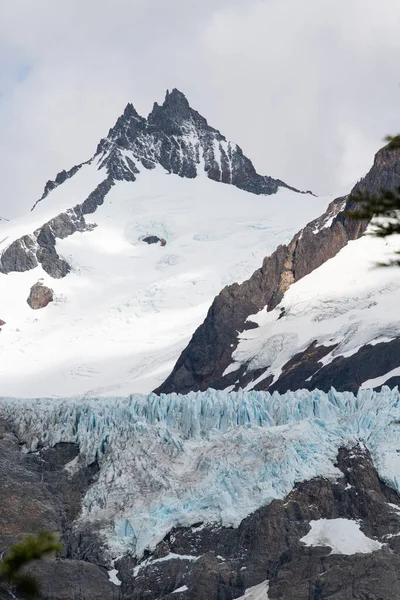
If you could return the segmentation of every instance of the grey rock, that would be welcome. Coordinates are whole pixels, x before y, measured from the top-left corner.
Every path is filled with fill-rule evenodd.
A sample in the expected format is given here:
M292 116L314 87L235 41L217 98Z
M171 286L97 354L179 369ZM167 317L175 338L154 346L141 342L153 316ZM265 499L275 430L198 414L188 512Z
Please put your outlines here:
M145 237L144 238L143 236L142 241L145 242L150 245L160 243L163 245L167 244L166 243L165 239L159 237L154 235L150 235Z
M259 390L267 389L271 392L276 391L283 392L288 390L309 389L318 389L328 392L332 386L339 391L349 391L356 394L362 383L368 380L382 376L398 367L400 363L400 338L397 337L390 341L373 345L369 344L361 347L356 353L348 357L340 356L335 358L329 363L325 365L318 361L331 352L335 346L319 346L313 345L294 357L283 367L281 375L273 385L261 383L255 388ZM391 378L384 384L393 387L399 384L399 378Z
M86 223L85 215L93 213L104 201L105 197L115 183L110 177L103 180L82 204L78 205L58 215L39 228L31 235L27 235L13 242L0 256L0 273L6 274L13 271L25 271L33 269L40 264L48 275L56 279L63 278L70 272L71 268L67 261L59 256L56 249L57 239L63 239L77 232L89 231L94 228L95 224Z
M204 117L191 108L184 94L174 88L171 93L167 92L163 105L155 104L147 119L140 117L131 104L128 104L123 114L109 132L108 136L99 143L96 154L104 158L101 165L106 167L109 174L113 179L122 179L133 181L138 171L138 163L147 169L154 168L156 164L160 164L170 173L189 178L196 177L200 164L200 159L204 158L204 168L209 178L223 183L227 183L256 194L274 194L280 186L296 190L280 180L257 174L253 164L236 144L229 143L221 133L209 125ZM131 159L128 166L123 155L123 150L130 150L137 160L137 164Z
M0 272L6 274L12 272L21 272L33 269L38 265L36 254L37 248L35 237L30 235L26 235L15 241L3 251L0 257Z
M63 170L57 174L54 180L50 180L46 183L43 194L40 199L36 201L31 210L33 211L37 204L47 197L50 192L57 187L63 183L77 173L84 164L88 164L89 161L82 163L73 167L68 171Z
M120 597L119 588L109 582L104 565L71 556L71 540L74 523L80 514L83 497L97 475L99 468L96 462L86 467L82 466L71 475L65 466L79 456L79 449L73 444L58 444L52 448L43 449L34 454L21 453L22 440L17 439L8 423L0 422L0 492L1 500L0 521L0 554L2 554L24 534L34 534L43 529L60 533L64 551L56 559L32 564L32 571L39 578L43 593L40 600L67 600L100 598L106 600L115 600ZM100 539L96 540L97 555L100 556L102 543ZM96 535L92 532L93 541Z

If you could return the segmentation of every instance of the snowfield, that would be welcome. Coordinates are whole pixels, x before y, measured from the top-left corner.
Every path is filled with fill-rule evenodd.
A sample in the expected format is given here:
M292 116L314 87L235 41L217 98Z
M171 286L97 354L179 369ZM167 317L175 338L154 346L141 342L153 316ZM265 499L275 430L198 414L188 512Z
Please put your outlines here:
M269 580L246 590L245 595L239 598L238 600L268 600Z
M238 526L242 519L276 498L283 499L297 483L318 476L336 479L342 475L335 465L338 449L343 446L363 445L369 450L382 480L400 492L400 392L384 388L380 393L362 389L356 397L350 393L307 391L289 392L283 395L252 391L229 394L213 390L181 396L176 394L157 396L132 395L126 398L0 399L0 418L8 420L27 450L35 451L39 446L52 446L59 442L72 442L79 445L81 457L65 467L71 472L98 459L100 466L99 477L83 499L82 523L92 522L100 530L108 548L111 561L127 551L141 558L146 549L153 549L174 526L190 526L199 522ZM343 553L345 547L358 552L365 540L358 533L351 548L342 539L343 528L337 529L334 539L330 523L315 524L303 542L325 544ZM196 555L184 559L197 560Z
M392 340L400 334L400 324L398 311L400 304L400 270L397 266L384 268L377 266L377 262L387 262L400 247L400 235L384 240L366 235L357 240L349 242L336 256L290 287L280 304L269 313L264 309L248 318L260 326L239 335L240 342L233 355L234 361L224 373L233 372L243 364L248 363L248 370L267 369L262 375L250 383L246 389L252 389L256 384L272 374L274 383L279 377L285 364L296 354L304 350L316 341L318 345L330 346L337 344L333 351L320 360L325 366L338 356L349 356L357 352L361 346ZM384 384L391 377L399 374L400 370L396 369L381 377L363 382L362 387L367 388Z
M350 555L358 553L370 553L381 549L383 544L366 536L360 529L360 524L353 520L341 518L335 519L322 519L310 522L311 529L309 533L300 540L307 546L326 546L332 549L331 554L341 554Z
M255 195L209 179L204 172L192 180L169 174L159 166L151 171L144 169L134 182L117 181L96 212L86 217L87 222L98 225L91 231L78 233L57 242L56 251L72 265L72 272L63 279L52 279L39 267L31 271L0 276L0 318L6 322L0 336L2 355L0 368L1 394L20 397L124 395L134 392L149 393L165 380L191 336L204 319L213 299L225 285L246 280L278 244L288 242L296 231L323 212L328 201L282 188L273 196ZM62 211L83 201L106 175L93 160L40 202L30 215L11 223L0 222L0 251L21 235L28 234ZM32 311L26 302L31 286L40 279L55 292L55 301L43 310ZM166 240L166 246L150 245L140 240L150 234Z

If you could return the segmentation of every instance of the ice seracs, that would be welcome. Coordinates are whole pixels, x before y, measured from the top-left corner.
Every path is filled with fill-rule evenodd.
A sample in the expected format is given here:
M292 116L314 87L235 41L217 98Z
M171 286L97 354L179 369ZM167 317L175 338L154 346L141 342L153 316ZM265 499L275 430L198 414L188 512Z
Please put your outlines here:
M379 394L365 389L356 396L350 393L300 391L283 395L252 391L228 394L212 390L188 395L150 396L133 395L127 398L59 399L1 399L0 417L10 422L20 441L31 451L60 442L74 442L80 447L80 464L90 464L96 459L101 467L98 478L84 497L81 519L99 529L106 543L111 559L128 551L140 558L146 549L153 549L174 526L190 526L196 523L216 523L237 527L242 519L274 499L284 498L296 483L320 476L334 479L343 476L335 464L339 447L363 444L370 452L382 481L400 491L400 428L400 396L398 391L385 388Z

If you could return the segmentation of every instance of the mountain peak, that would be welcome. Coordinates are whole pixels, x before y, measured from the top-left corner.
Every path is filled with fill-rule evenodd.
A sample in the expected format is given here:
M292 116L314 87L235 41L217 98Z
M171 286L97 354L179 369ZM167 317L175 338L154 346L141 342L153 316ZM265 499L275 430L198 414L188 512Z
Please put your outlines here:
M134 107L132 103L128 103L125 108L123 115L124 117L128 117L128 118L132 117L136 118L140 118L140 116Z
M161 106L157 103L155 103L151 112L148 117L148 123L162 129L168 135L181 135L181 125L188 122L195 123L197 127L203 128L208 126L206 119L192 109L185 95L175 87L170 93L168 89L164 101Z
M169 108L181 110L190 111L191 109L188 101L184 93L177 89L178 88L173 88L170 93L167 89L165 99L163 105L164 108Z

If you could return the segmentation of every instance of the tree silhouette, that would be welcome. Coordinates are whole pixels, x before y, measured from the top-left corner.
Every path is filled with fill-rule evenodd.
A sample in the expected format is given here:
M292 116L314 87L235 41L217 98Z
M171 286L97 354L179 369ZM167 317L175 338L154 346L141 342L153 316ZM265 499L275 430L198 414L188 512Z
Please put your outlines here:
M0 563L0 592L10 589L26 598L32 599L37 598L40 592L40 585L36 578L29 574L24 572L24 568L33 561L41 559L46 555L62 550L62 546L59 542L55 534L44 531L36 535L27 536L20 542L15 544Z
M400 186L394 191L383 189L376 195L365 192L359 191L349 196L349 200L356 202L358 206L356 210L350 210L346 213L352 218L360 220L374 220L368 234L378 237L383 238L400 233ZM388 135L385 139L387 143L385 150L392 151L400 149L400 134L393 137ZM395 264L400 265L400 258L396 258L382 265L387 266ZM400 255L400 250L395 254Z

